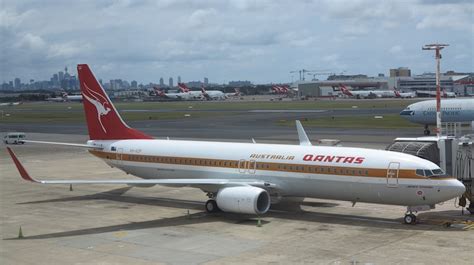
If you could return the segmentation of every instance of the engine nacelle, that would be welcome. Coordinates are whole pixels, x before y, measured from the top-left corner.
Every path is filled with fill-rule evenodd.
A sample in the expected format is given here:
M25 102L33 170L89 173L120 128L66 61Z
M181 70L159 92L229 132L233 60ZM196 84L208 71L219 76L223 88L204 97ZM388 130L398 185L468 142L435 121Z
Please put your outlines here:
M271 203L270 196L266 190L256 187L248 186L243 187L229 187L221 189L217 194L216 201L217 205L222 211L227 212L250 214L262 214L266 213L269 209Z

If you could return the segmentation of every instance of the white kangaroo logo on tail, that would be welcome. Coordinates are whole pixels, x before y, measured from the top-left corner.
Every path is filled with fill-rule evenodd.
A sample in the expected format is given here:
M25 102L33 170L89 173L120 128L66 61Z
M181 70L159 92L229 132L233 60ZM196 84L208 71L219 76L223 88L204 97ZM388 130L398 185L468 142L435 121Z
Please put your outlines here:
M111 108L109 108L104 105L109 104L106 98L98 93L89 88L84 82L84 84L86 91L90 94L90 98L86 93L83 93L84 98L86 98L91 104L95 106L97 112L98 118L98 120L104 132L107 132L105 128L102 123L101 118L106 115L111 111Z

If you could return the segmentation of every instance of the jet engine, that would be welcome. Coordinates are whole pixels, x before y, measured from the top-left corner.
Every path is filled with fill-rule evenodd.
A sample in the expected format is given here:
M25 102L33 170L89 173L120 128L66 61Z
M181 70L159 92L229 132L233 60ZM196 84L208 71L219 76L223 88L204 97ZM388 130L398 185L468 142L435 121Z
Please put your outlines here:
M221 189L217 194L216 201L217 205L222 211L227 212L250 214L262 214L266 213L269 209L271 203L270 196L266 190L256 187L248 186L243 187L229 187Z

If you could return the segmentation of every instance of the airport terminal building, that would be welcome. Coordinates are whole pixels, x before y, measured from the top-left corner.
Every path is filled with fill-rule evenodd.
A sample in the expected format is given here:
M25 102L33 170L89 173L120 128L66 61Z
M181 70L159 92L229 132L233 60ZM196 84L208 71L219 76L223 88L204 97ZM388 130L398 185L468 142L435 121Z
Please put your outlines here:
M299 81L292 86L298 88L298 97L329 97L338 96L340 93L339 85L343 84L351 90L391 90L395 89L402 92L417 92L418 96L423 96L423 92L436 91L436 79L434 74L426 74L414 76L410 76L410 69L395 71L391 70L391 74L396 72L396 76L385 77L381 75L379 77L353 76L343 76L331 77L326 80L304 81ZM452 72L448 72L441 75L441 88L448 92L454 92L460 96L465 96L474 95L474 73L457 74ZM400 75L397 73L403 73Z

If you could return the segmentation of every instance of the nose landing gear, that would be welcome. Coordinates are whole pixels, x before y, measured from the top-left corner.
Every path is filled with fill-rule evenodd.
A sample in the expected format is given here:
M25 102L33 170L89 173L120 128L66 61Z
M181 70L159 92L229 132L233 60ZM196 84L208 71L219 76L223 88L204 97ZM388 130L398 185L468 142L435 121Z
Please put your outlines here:
M416 215L411 212L407 212L405 215L404 219L404 223L407 224L416 224Z
M430 131L428 125L425 125L424 134L424 135L429 136L431 132Z

